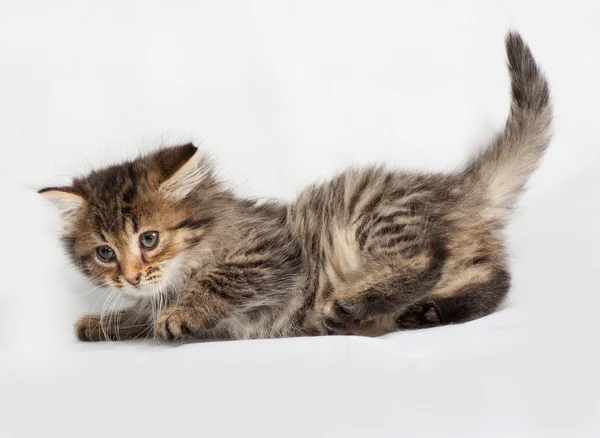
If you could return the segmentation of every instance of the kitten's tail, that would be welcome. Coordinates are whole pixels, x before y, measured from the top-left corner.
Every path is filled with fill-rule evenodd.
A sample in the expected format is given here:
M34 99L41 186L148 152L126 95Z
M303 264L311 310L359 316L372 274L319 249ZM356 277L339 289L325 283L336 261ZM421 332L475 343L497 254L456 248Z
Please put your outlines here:
M493 141L473 158L465 171L466 178L473 179L479 189L484 189L487 203L491 207L487 212L499 219L506 218L530 175L536 168L540 159L550 142L551 136L550 129L552 118L549 87L546 79L537 65L530 50L517 32L509 32L505 41L511 85L511 103L510 112L503 132L499 133Z

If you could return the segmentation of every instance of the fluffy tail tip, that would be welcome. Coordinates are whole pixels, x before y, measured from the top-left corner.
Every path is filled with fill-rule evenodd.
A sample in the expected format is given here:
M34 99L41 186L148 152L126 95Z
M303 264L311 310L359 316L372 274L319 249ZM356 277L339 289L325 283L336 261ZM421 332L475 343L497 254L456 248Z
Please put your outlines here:
M549 106L550 102L550 94L549 87L546 80L539 67L536 63L529 47L523 40L519 33L515 31L512 31L507 34L505 41L506 50L508 61L508 67L511 78L511 90L513 103L521 110L526 110L538 112Z

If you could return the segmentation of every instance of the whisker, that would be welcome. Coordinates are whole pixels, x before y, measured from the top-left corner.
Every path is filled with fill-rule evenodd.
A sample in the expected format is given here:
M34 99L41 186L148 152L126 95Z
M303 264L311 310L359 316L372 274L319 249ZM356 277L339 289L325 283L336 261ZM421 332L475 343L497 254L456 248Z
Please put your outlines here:
M115 294L115 292L111 290L110 294L106 299L104 302L100 311L100 327L104 336L105 339L108 340L108 338L104 321L105 317L105 313L104 309L106 308L107 304L108 301L112 299Z
M108 282L101 284L94 287L88 291L83 295L79 298L82 299L86 297L86 296L95 290L102 287L108 286L112 283L111 282Z

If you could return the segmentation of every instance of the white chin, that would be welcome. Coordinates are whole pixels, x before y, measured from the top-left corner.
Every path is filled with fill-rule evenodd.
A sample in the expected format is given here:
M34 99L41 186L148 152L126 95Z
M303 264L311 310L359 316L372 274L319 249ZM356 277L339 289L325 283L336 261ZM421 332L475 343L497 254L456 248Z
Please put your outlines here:
M163 289L159 283L152 283L154 284L141 285L138 287L128 285L121 290L125 294L129 297L134 298L147 297L151 297L159 295Z

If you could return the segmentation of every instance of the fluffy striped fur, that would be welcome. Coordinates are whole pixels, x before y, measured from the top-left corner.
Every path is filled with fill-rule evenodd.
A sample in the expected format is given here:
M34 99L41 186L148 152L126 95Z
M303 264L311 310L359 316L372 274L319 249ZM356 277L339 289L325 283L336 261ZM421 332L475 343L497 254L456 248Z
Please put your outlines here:
M81 340L129 339L149 335L164 339L199 338L223 339L260 338L343 333L376 335L402 329L465 322L494 312L507 294L510 280L502 231L519 193L548 145L551 114L548 85L519 34L508 34L506 44L513 99L505 128L461 172L446 174L421 174L371 167L346 171L325 184L310 186L291 204L240 199L214 177L204 156L191 144L163 149L134 161L96 171L66 187L49 187L39 191L55 202L63 213L65 228L63 239L68 255L96 285L106 285L137 300L133 306L105 315L85 315L75 326ZM149 250L140 245L140 234L157 230L160 242ZM108 263L99 259L96 249L108 244L117 257ZM137 278L141 283L132 287L125 279Z

